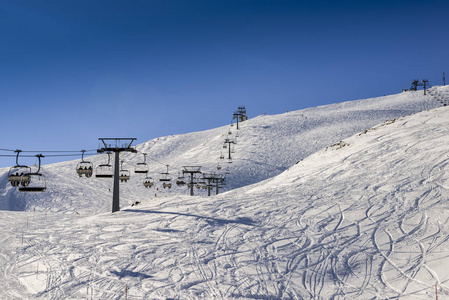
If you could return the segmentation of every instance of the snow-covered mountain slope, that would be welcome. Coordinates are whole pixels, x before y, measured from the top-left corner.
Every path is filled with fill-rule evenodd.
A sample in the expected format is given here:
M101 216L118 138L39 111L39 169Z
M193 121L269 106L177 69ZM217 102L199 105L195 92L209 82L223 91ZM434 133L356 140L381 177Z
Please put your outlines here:
M13 212L1 211L0 293L3 299L284 299L431 299L449 297L448 249L449 245L449 213L447 200L449 196L449 108L443 107L404 117L397 117L322 148L275 177L212 197L177 195L162 195L156 198L141 198L142 203L113 214L107 212L95 215L88 212L64 214L41 211Z
M147 153L150 176L157 180L161 172L166 172L166 164L170 165L169 171L173 177L177 177L183 166L202 166L202 172L218 172L217 167L222 166L221 173L228 171L226 191L265 180L281 173L300 160L329 145L390 119L432 108L442 106L429 94L425 97L421 91L417 91L382 97L341 103L312 108L276 115L259 116L241 123L240 130L227 126L200 132L163 137L142 143L137 146L138 154L122 153L120 158L124 160L124 168L133 171L136 164L143 161L143 153ZM80 159L66 162L43 166L42 170L47 180L47 192L40 194L19 193L7 183L7 168L0 170L0 209L9 210L48 210L68 213L81 212L91 213L111 211L112 179L79 178L75 172L76 165ZM188 194L187 187L174 187L170 191L163 189L160 183L150 190L143 187L144 176L132 172L130 181L121 185L121 202L123 207L140 200L166 195ZM232 147L232 164L228 159L228 149L223 149L223 143L226 137L236 142ZM96 166L108 162L105 154L86 158ZM435 92L445 95L449 91L444 87L434 88ZM206 195L206 190L195 190L197 194Z

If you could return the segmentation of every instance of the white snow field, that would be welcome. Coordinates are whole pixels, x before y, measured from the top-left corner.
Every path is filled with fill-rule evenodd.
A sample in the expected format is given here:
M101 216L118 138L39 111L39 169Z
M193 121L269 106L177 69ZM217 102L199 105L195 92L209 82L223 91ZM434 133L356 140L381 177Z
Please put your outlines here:
M162 188L160 183L148 190L142 184L144 176L132 173L130 182L121 184L121 211L112 214L112 179L79 178L75 171L78 160L43 166L41 171L46 175L48 191L41 193L20 193L7 182L8 169L1 169L0 184L1 206L0 299L396 299L432 299L449 297L449 191L449 107L440 107L449 96L448 87L434 87L426 97L420 91L318 107L272 116L260 116L241 123L240 130L227 126L202 132L165 137L139 144L137 150L148 154L152 178L165 171L165 163L170 165L170 173L176 177L182 166L201 165L204 172L215 172L218 163L230 171L225 193L207 198L205 190L195 188L196 197L188 196L187 187ZM126 168L130 170L143 159L143 155L123 153ZM230 164L223 146L224 138L237 139ZM85 158L96 165L107 162L107 155Z

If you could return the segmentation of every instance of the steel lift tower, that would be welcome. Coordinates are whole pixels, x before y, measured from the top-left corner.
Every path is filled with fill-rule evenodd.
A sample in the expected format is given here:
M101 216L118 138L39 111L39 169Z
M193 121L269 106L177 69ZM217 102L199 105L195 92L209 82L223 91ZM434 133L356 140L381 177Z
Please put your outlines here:
M216 190L216 195L218 195L219 191L219 185L224 183L225 178L223 174L209 173L205 174L203 174L203 178L207 180L208 182L207 186L208 190L208 196L211 196L211 189L213 186L213 184L215 184Z
M424 90L424 95L426 95L426 87L428 86L429 82L427 79L422 79L422 82Z
M238 120L236 122L236 129L239 130L239 120L241 117L241 113L237 111L237 113L236 111L233 115L233 119L234 119Z
M229 149L228 155L228 159L231 160L231 144L237 144L234 141L227 138L226 138L224 143L227 144L228 144L228 151Z
M135 138L99 138L103 143L104 147L97 150L98 153L101 153L110 151L115 153L114 176L113 194L112 213L120 210L120 198L119 191L120 177L119 173L120 169L119 164L120 166L120 152L128 152L137 153L136 149L131 147L132 143L137 139Z
M182 171L184 175L185 173L190 174L190 196L194 196L194 191L193 193L195 183L194 180L194 174L201 174L201 170L200 172L201 166L183 166L184 170Z

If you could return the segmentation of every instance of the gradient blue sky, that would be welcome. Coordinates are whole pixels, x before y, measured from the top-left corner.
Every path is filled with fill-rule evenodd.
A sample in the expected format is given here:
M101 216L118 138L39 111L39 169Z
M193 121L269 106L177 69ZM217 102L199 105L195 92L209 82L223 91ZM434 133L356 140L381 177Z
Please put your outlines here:
M98 137L137 137L137 144L159 136L199 131L229 124L238 105L245 105L250 118L264 113L273 114L331 103L393 94L409 87L412 80L426 78L434 85L442 85L442 72L448 73L448 25L449 1L374 1L200 0L119 1L53 0L0 0L0 76L2 137L0 148L30 150L77 150L98 148ZM0 167L14 165L14 159L0 158ZM44 163L56 161L48 159Z

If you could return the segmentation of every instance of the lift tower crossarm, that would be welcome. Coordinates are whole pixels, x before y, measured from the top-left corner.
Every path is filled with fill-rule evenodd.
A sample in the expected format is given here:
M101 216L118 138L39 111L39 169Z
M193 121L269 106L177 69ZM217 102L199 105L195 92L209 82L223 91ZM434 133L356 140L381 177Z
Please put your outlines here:
M120 152L128 152L137 153L136 149L131 147L131 145L137 138L98 138L104 143L104 147L97 150L98 153L102 153L106 151L115 152L114 177L113 194L112 213L120 210L119 180L119 176ZM111 144L107 145L106 141L115 141L115 147ZM122 141L130 141L127 143L122 144Z
M137 150L131 147L132 143L137 139L135 138L98 138L103 142L104 146L104 147L97 150L97 152L101 153L105 151L111 151L130 152L137 153ZM115 147L111 144L107 144L106 141L115 141ZM121 144L121 141L125 140L124 141L130 140L128 144Z

